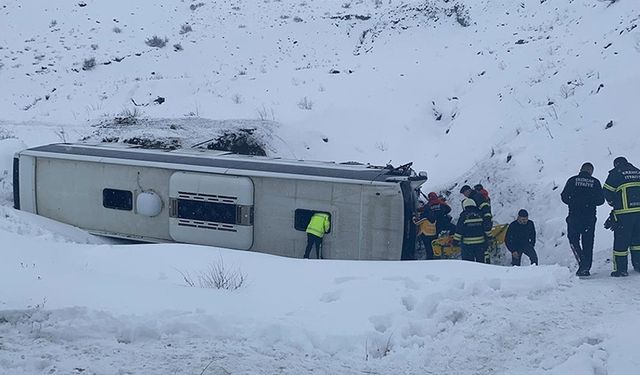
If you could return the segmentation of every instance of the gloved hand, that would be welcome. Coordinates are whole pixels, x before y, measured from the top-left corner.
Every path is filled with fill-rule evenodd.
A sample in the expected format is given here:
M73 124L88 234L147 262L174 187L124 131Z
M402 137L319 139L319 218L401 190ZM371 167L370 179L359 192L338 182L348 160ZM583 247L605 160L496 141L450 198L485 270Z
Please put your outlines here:
M618 224L617 220L615 216L612 212L604 223L604 228L607 229L614 231L617 229L618 225Z

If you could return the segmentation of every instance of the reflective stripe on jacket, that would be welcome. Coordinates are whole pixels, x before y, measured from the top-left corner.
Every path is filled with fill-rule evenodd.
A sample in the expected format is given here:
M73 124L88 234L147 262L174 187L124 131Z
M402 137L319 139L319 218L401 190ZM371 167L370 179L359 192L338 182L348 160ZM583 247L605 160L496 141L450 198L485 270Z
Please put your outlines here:
M461 241L462 243L467 245L482 244L486 241L483 222L485 221L476 207L475 207L465 209L461 214L456 227L456 232L454 236L454 240Z
M603 187L603 192L606 199L613 208L616 215L640 212L640 170L629 163L625 163L611 170Z
M314 235L321 238L330 230L330 224L329 215L325 213L315 213L312 217L306 229L306 232Z

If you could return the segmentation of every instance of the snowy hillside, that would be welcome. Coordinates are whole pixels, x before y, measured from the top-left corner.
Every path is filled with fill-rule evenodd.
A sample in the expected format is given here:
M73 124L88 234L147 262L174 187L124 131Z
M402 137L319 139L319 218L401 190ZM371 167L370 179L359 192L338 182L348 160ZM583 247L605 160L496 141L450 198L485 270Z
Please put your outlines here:
M79 1L5 0L0 3L0 232L2 243L0 269L0 373L208 373L318 373L584 374L627 374L637 369L629 350L639 328L622 329L640 300L637 273L627 280L607 280L613 234L601 228L608 209L600 208L593 269L602 276L586 283L572 278L575 264L564 233L566 209L558 197L564 183L585 160L595 163L595 176L603 180L616 155L640 165L637 93L640 82L640 2L630 0L475 0L392 1L380 0ZM481 182L491 193L496 221L510 222L519 208L527 208L538 229L541 268L514 269L449 262L382 263L308 262L192 246L124 246L12 209L11 160L13 153L28 146L64 141L145 138L193 145L239 129L249 129L268 154L291 158L398 164L413 160L415 169L429 172L425 191L451 192L450 203L459 211L459 186ZM204 269L220 257L247 273L248 284L237 292L185 288L179 271Z

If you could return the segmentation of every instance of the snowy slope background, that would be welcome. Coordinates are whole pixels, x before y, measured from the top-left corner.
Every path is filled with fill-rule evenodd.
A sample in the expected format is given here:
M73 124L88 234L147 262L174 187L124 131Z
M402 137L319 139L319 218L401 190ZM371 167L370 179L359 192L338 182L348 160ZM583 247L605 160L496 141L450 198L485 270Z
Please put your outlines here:
M624 155L639 165L637 88L640 84L640 4L629 0L607 1L594 0L362 1L98 1L60 2L8 0L0 3L0 232L3 244L0 271L0 372L11 374L59 373L134 374L318 373L587 374L629 374L639 367L631 345L638 336L638 273L625 280L607 279L612 235L600 227L608 211L600 208L593 281L578 281L572 276L575 266L564 234L566 209L558 198L563 184L585 160L595 163L595 175L603 181L614 157ZM519 208L527 208L538 229L541 267L516 269L455 262L312 262L186 245L121 245L12 209L11 157L18 149L52 142L141 137L175 140L185 147L211 139L226 131L249 127L271 155L291 158L400 164L409 161L431 175L424 191L451 191L450 202L458 210L460 184L481 182L491 191L495 220L509 223ZM196 273L219 261L246 274L248 283L234 292L186 287L181 272ZM146 45L156 35L165 47Z

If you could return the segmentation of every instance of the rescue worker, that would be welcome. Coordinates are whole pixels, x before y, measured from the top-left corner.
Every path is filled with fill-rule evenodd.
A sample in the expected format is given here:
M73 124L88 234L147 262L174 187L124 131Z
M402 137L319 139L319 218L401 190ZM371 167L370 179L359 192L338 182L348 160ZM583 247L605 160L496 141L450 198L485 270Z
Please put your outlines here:
M567 225L567 235L570 245L578 264L577 276L589 276L592 264L593 254L594 234L596 219L596 207L604 204L604 198L600 182L598 179L592 176L594 169L593 165L586 161L581 167L579 174L568 179L561 194L562 202L568 205L569 212L566 219Z
M518 213L517 219L512 222L508 227L505 239L506 248L512 253L512 266L520 266L522 257L523 254L528 256L532 265L538 265L538 258L535 250L536 236L536 232L534 222L528 219L528 213L525 209L521 209Z
M429 209L432 221L436 223L436 235L439 235L443 232L448 231L451 233L453 233L455 229L455 225L451 222L454 219L449 215L451 211L451 207L442 199L434 192L430 192L427 196L427 205Z
M462 259L465 260L485 263L485 254L487 246L486 234L485 234L482 215L474 200L470 198L467 198L462 201L463 212L461 213L457 223L454 237L452 242L454 246L461 246L461 251Z
M473 189L468 185L464 185L459 192L467 198L471 199L475 202L476 206L480 212L481 216L483 220L483 228L488 239L492 242L491 231L493 226L492 219L491 207L489 202L482 194L477 191ZM489 264L490 262L489 246L486 246L485 263Z
M425 259L428 260L434 259L434 255L432 245L432 241L437 238L436 221L435 223L434 215L427 203L420 208L419 215L412 220L417 226L417 233L418 237L423 244L424 245L426 254Z
M613 263L613 271L610 275L614 277L628 276L628 250L631 249L631 260L635 270L640 273L640 170L627 161L625 157L617 157L614 161L614 168L609 173L603 188L604 195L608 204L613 207L614 228Z
M315 245L317 259L322 259L322 246L323 236L330 231L330 221L329 214L321 212L315 212L312 216L306 229L307 237L307 243L305 251L304 258L308 259L309 257L312 246Z
M479 183L474 186L474 190L478 191L490 204L491 199L490 199L488 191L484 188L482 184Z

